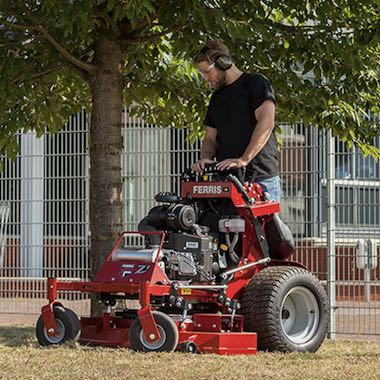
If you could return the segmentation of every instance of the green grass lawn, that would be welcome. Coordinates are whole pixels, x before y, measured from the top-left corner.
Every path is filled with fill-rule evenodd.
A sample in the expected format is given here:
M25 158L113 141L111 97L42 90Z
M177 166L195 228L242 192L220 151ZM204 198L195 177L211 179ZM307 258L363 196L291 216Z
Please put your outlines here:
M43 348L39 347L32 327L10 327L2 326L0 330L0 379L100 379L104 380L115 379L129 379L133 380L144 379L174 380L191 379L219 380L246 379L330 379L380 379L380 342L350 341L346 340L326 341L316 354L285 354L260 352L256 355L242 356L195 355L182 353L136 353L130 350L82 346L74 343L59 347Z

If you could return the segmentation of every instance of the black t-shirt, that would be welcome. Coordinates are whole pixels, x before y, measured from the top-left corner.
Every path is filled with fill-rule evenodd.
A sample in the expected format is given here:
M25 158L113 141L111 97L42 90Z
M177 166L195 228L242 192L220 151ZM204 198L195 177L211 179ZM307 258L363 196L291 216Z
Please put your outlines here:
M217 129L217 153L216 157L218 161L229 158L237 158L242 156L249 143L257 122L255 115L255 111L264 101L269 99L275 101L274 91L271 84L267 78L260 74L253 74L243 73L238 79L231 84L215 91L212 96L210 102L204 123L206 126ZM265 146L247 166L246 178L261 179L269 178L278 175L279 171L278 166L278 147L274 131Z

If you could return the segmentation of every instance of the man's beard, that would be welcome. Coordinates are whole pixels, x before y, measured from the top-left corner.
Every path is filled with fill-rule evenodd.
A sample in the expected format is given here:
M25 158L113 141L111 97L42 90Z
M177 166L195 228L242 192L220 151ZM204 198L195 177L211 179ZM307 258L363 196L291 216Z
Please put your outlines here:
M221 71L221 75L218 78L215 83L215 86L213 86L214 90L218 90L224 87L225 83L226 73L225 71Z

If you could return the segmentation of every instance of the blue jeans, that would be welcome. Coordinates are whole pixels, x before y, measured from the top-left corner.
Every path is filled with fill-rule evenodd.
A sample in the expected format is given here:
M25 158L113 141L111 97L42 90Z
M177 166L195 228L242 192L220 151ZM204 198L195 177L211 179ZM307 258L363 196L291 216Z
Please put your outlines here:
M274 201L280 201L281 195L281 187L280 178L279 176L275 176L270 178L257 180L255 182L259 184L262 188L263 192L269 194L266 194L268 199Z

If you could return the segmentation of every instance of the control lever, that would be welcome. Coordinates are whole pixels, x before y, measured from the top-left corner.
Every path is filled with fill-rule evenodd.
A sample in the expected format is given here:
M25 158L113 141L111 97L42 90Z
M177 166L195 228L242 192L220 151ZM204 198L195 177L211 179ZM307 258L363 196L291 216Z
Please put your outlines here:
M248 205L252 205L253 202L254 204L254 200L251 198L250 198L245 189L243 185L234 175L230 174L226 177L229 179L234 183L238 190L242 195L244 199Z

